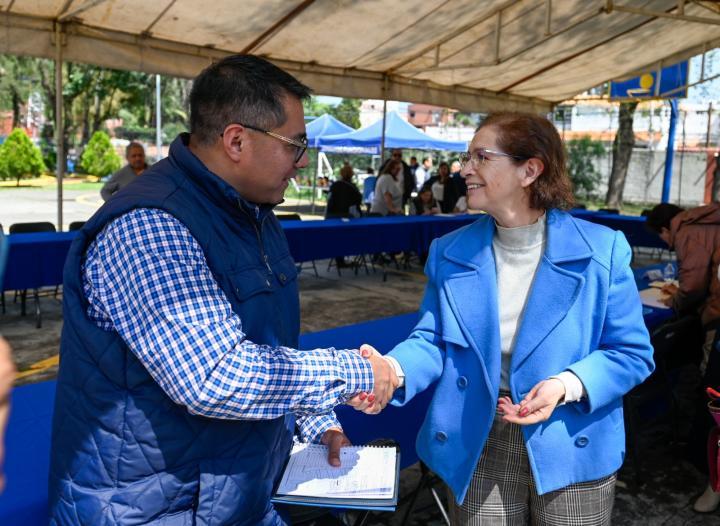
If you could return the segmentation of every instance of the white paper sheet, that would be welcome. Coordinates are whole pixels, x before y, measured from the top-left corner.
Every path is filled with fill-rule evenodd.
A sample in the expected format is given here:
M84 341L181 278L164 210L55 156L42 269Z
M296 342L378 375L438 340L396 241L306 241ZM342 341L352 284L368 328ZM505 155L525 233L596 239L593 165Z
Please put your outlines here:
M396 467L396 449L391 447L355 446L342 448L340 453L341 467L329 466L327 459L327 447L322 445L308 444L295 444L277 492L278 495L288 495L314 497L372 499L392 498L394 494Z
M670 308L661 301L669 296L662 292L660 288L650 287L651 288L644 289L640 291L640 295L642 304L649 307L657 308L662 309L666 309Z

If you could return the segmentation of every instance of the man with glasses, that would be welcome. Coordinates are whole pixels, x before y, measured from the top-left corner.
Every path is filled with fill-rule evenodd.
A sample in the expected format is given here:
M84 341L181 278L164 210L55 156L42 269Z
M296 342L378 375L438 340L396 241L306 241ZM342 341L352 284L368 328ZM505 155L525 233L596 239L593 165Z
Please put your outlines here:
M398 382L390 363L379 357L362 358L357 351L329 349L298 351L299 303L295 266L273 207L281 202L289 181L308 163L302 101L311 90L283 71L259 57L235 54L208 67L195 79L190 99L191 134L182 134L171 144L169 156L102 207L80 232L68 256L64 295L64 323L54 419L50 483L51 524L210 524L275 525L283 523L268 500L287 458L296 425L303 440L328 444L330 464L338 466L340 447L349 444L332 410L358 392L372 390L381 403L386 403L391 382Z

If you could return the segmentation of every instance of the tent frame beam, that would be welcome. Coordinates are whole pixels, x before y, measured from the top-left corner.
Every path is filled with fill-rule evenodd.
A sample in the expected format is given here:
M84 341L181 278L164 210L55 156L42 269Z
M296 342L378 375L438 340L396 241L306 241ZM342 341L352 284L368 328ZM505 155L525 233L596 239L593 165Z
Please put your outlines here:
M266 43L295 18L313 4L316 0L304 0L303 2L294 8L271 26L253 41L240 52L242 54L246 54L254 52L260 47Z
M85 26L71 20L63 26L65 39L64 60L96 64L104 67L188 78L194 76L212 62L229 55L230 51L180 43L146 35L140 36L118 31ZM481 112L504 110L546 113L552 109L552 102L542 99L461 86L444 86L425 80L393 75L388 75L387 100L397 100L451 107L466 111ZM382 99L385 83L383 72L320 65L293 61L271 59L272 62L289 72L321 94L344 97ZM0 52L19 55L31 55L54 59L55 53L50 41L54 32L54 22L46 18L11 13L0 16ZM25 47L23 42L47 42L46 48L32 49ZM133 56L129 51L138 48L142 51ZM103 49L103 53L98 55L96 49Z
M684 15L684 2L679 2L677 7L678 13L672 13L650 9L619 5L615 4L612 0L608 0L608 4L606 8L606 12L617 11L643 16L658 18L666 18L678 21L715 25L720 25L720 18L711 18L688 15Z

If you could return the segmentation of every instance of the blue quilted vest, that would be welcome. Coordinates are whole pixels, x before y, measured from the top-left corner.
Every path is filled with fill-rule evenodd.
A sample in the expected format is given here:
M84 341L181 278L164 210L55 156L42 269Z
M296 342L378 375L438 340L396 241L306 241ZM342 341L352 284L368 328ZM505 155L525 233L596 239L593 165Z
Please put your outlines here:
M82 290L81 261L88 246L107 223L135 208L163 209L183 222L201 246L212 274L241 320L244 332L253 343L297 347L299 330L299 302L295 269L284 234L269 206L256 207L240 199L232 188L206 168L188 149L186 134L174 140L168 156L108 201L88 222L72 245L64 271L64 316L53 430L49 488L51 524L256 525L284 525L268 500L291 446L294 419L291 415L273 420L255 421L220 420L191 415L163 392L116 332L103 331L86 317L87 303Z

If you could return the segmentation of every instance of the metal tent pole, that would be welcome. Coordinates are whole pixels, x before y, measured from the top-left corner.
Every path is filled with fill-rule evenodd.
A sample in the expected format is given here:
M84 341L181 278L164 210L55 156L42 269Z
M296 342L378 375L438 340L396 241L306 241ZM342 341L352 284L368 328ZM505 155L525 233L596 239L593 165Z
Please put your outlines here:
M156 73L156 162L163 158L162 151L162 140L161 101L161 76Z
M661 202L665 203L669 202L672 178L672 174L674 155L674 148L676 125L678 117L678 104L677 99L671 99L669 102L671 111L666 154Z
M60 23L55 23L55 43L56 47L55 68L55 130L56 152L57 206L57 227L58 231L63 231L63 180L65 156L64 147L63 97L62 94L63 89L62 68L63 63L62 44L62 28Z
M382 121L381 144L381 148L380 152L381 160L381 166L384 159L385 144L386 124L387 104L387 100L385 97L383 100L383 117Z

